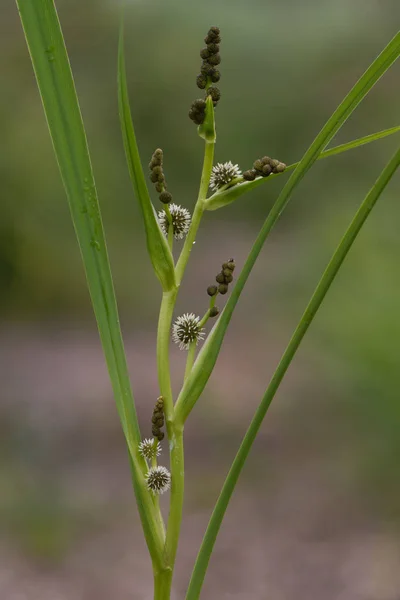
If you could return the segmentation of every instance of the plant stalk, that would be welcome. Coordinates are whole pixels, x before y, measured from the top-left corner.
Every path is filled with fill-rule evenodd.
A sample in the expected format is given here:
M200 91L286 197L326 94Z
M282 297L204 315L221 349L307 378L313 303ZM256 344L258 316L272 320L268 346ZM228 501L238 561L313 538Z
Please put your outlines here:
M205 208L205 204L211 175L214 157L214 150L215 142L207 142L206 140L203 165L200 185L198 197L192 217L191 225L175 269L176 284L180 285L189 258Z

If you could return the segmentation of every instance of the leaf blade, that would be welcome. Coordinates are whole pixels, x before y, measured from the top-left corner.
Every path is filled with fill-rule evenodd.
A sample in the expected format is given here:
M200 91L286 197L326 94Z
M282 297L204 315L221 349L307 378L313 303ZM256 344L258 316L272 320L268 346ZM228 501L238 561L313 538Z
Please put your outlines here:
M105 238L87 141L71 69L60 24L53 0L16 0L44 109L54 150L67 197L73 222L81 253L90 294L117 407L131 460L134 486L144 531L153 560L161 562L163 540L156 526L156 517L143 477L145 463L138 453L140 433L127 366Z
M186 596L186 600L198 600L214 545L227 508L246 460L269 407L290 364L297 350L325 297L335 277L369 214L400 164L400 147L382 172L361 205L331 259L315 290L313 295L284 353L256 412L244 437L238 452L233 462L215 506L199 551Z
M118 103L121 128L128 167L135 194L139 202L144 222L148 252L155 272L161 283L164 292L170 291L176 287L175 280L175 269L172 254L167 241L159 225L154 208L151 202L140 159L130 108L126 75L124 47L124 27L122 19L120 31L118 50Z

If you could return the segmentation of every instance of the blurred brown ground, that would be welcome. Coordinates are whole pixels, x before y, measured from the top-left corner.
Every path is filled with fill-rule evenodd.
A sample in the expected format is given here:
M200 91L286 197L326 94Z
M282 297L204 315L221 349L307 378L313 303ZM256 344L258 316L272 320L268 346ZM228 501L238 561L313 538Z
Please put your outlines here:
M68 212L15 7L3 1L0 8L0 72L5 84L0 95L0 175L2 216L0 222L0 596L1 600L142 600L152 598L151 572L131 489L127 459ZM244 600L400 600L400 477L399 468L400 376L399 177L387 189L352 251L297 356L269 412L229 508L212 559L202 598ZM197 94L195 84L202 38L210 25L217 24L223 29L221 99L217 114L218 132L216 160L231 160L246 169L256 157L267 153L289 163L296 161L350 87L396 31L400 10L397 0L313 1L188 2L131 2L128 13L128 60L133 110L144 163L158 145L165 150L168 182L176 201L192 208L196 194L203 147L185 113ZM176 573L175 598L183 598L197 549L222 482L246 428L295 325L329 257L355 209L399 142L391 139L318 164L301 185L266 246L238 306L216 369L186 428L187 476L185 513ZM159 289L146 256L139 212L132 196L121 144L116 106L115 67L119 7L111 1L57 1L87 128L112 263L136 402L144 435L149 435L151 410L157 394L155 342ZM206 215L176 312L204 312L207 300L205 291L222 262L233 254L239 270L267 211L283 182L271 182L226 210ZM335 144L398 124L399 65L394 65L346 125ZM171 349L175 391L182 376L184 353Z

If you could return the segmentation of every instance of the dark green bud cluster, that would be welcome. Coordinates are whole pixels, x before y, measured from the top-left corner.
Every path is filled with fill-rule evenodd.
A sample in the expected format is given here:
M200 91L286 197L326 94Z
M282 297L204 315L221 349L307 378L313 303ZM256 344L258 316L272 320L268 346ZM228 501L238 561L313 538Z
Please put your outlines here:
M157 400L153 411L152 420L152 435L160 441L162 441L164 437L164 432L160 430L164 425L165 420L164 417L164 400L161 395Z
M199 74L196 79L197 87L206 91L206 98L209 94L212 98L214 108L217 104L221 95L219 89L211 84L217 83L220 78L220 72L216 67L220 64L221 60L219 52L219 45L221 40L220 35L220 31L218 27L211 27L205 39L206 47L200 51L200 56L203 60ZM203 123L205 118L205 103L201 100L196 100L192 105L189 114L190 119L199 125Z
M160 149L156 149L149 164L150 174L150 179L155 185L156 190L159 194L160 201L164 204L169 204L172 200L172 196L166 189L166 185L165 176L163 170L163 151Z
M286 168L286 164L281 162L277 159L273 159L267 156L265 156L260 159L256 160L253 165L253 168L243 173L243 179L247 181L253 181L257 176L266 177L272 174L282 173Z
M235 268L235 263L233 259L230 260L222 264L222 268L220 272L216 275L216 282L220 285L216 286L210 286L207 291L210 295L215 295L215 293L219 293L223 295L227 293L229 284L233 281L233 272ZM217 292L210 294L210 291L214 291L215 288Z

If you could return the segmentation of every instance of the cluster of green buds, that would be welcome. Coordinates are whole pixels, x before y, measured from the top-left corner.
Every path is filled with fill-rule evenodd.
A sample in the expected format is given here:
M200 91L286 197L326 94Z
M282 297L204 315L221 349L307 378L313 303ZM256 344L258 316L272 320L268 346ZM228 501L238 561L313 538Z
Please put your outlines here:
M217 283L219 284L218 286L214 285L208 287L207 292L209 296L214 297L219 293L219 294L223 295L227 293L229 284L233 281L233 272L235 268L235 264L234 259L230 259L230 260L222 264L222 268L215 278Z
M205 97L210 96L215 107L220 99L221 95L219 88L213 85L219 81L220 77L220 72L216 67L220 64L221 60L219 52L219 45L221 40L219 27L211 27L205 39L206 47L201 50L200 55L203 60L200 73L195 80L198 88L206 90ZM189 116L197 125L201 125L205 121L206 103L205 99L197 99L192 104L189 112Z
M243 179L247 181L253 181L257 176L266 177L272 174L282 173L286 168L286 164L276 159L273 159L267 156L265 156L260 159L257 159L253 164L253 168L244 172L243 175Z
M164 425L165 420L164 415L164 400L161 395L157 400L153 411L152 420L152 435L160 441L162 441L164 437L164 432L160 430Z
M153 154L151 160L149 164L150 174L150 180L155 184L155 188L159 195L159 200L164 204L169 204L172 200L172 195L168 192L166 188L167 188L163 168L163 151L158 147Z

